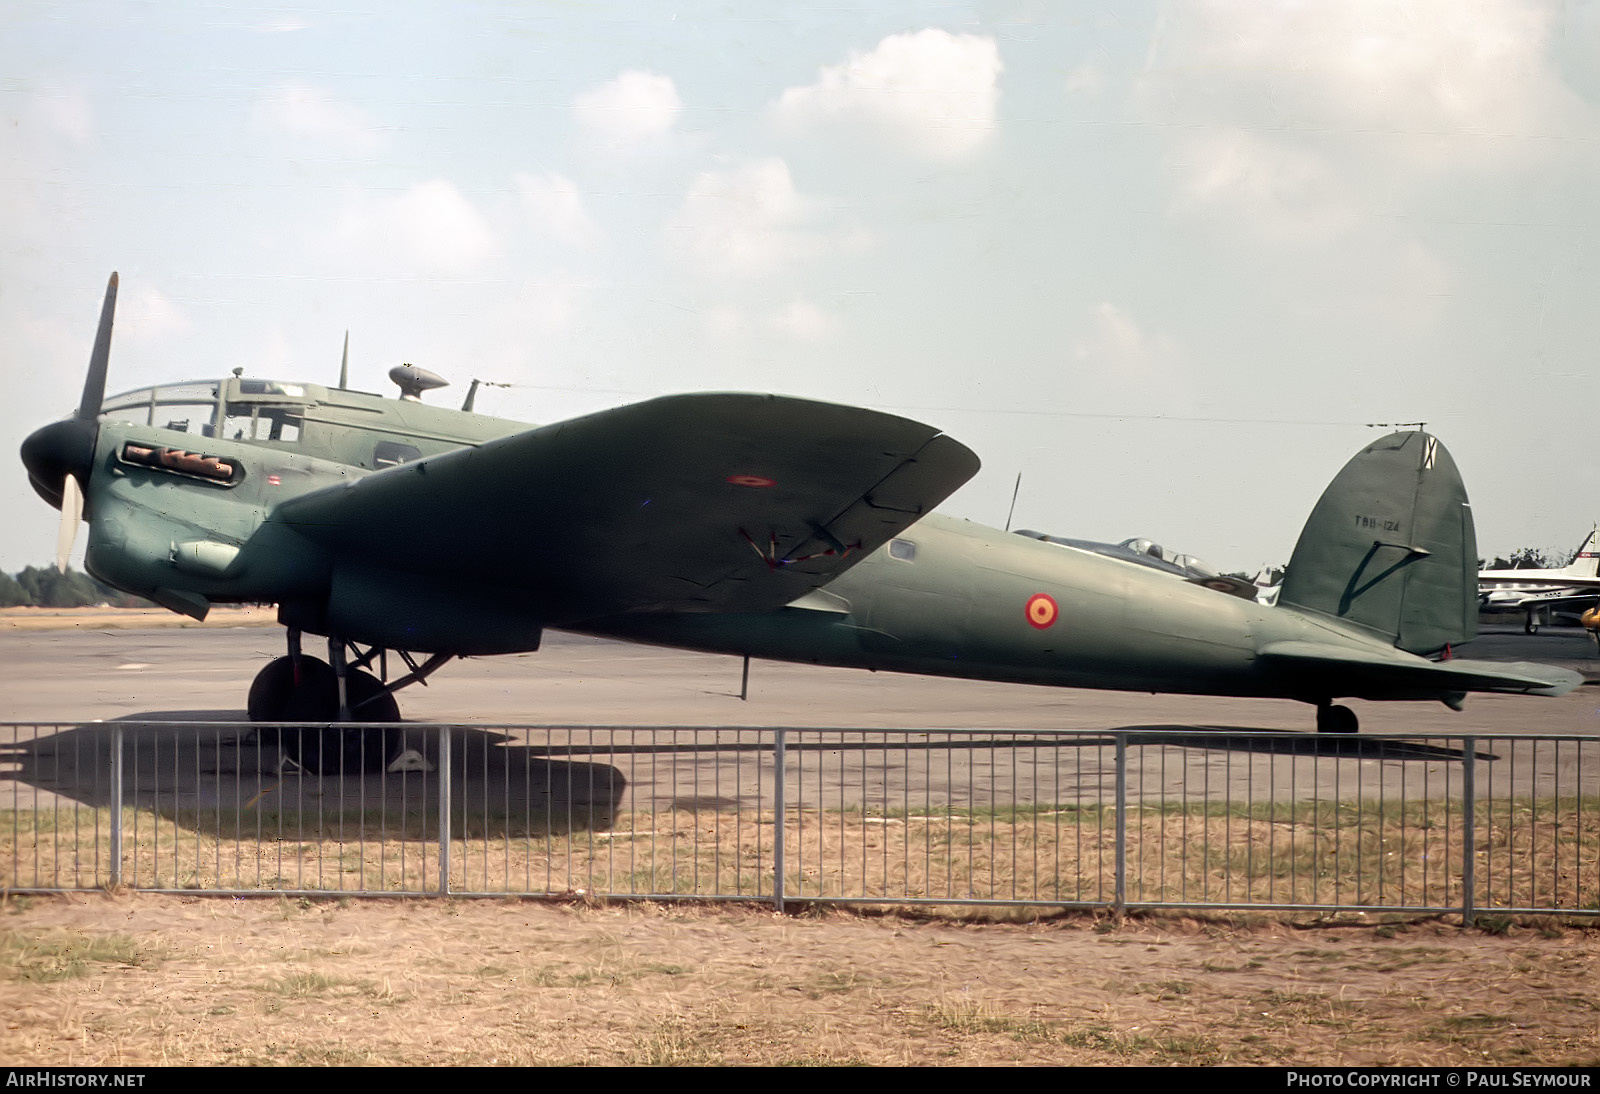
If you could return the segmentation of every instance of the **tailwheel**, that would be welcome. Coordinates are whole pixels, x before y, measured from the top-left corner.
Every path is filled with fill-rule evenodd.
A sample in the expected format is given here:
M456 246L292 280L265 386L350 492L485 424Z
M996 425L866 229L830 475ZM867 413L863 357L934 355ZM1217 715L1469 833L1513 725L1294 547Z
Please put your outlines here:
M1325 703L1318 706L1316 724L1318 733L1356 733L1359 728L1358 717L1349 707Z

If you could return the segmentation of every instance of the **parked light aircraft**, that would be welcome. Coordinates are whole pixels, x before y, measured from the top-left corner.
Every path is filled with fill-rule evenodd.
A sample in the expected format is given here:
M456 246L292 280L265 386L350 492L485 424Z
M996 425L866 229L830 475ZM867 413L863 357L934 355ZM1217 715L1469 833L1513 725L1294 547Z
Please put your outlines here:
M1334 699L1438 700L1458 709L1469 691L1563 694L1581 678L1550 666L1433 659L1476 631L1474 524L1457 468L1442 444L1423 432L1396 433L1369 444L1334 479L1304 526L1276 608L1211 589L1203 581L930 513L980 466L968 448L928 426L889 414L765 394L674 395L541 427L426 405L419 396L443 380L407 365L392 370L401 398L241 376L161 386L103 398L118 279L112 274L77 412L28 436L21 453L35 491L62 511L62 562L81 518L90 524L86 566L98 579L199 619L217 602L277 603L287 654L265 665L249 688L248 714L309 769L380 766L395 736L339 722L397 722L395 692L457 657L535 650L547 628L716 652L821 664L1060 686L1299 699L1316 707L1319 731L1355 732L1356 716ZM306 633L327 638L327 661L301 651ZM410 670L387 680L389 651Z
M1598 524L1579 547L1571 562L1566 567L1485 570L1478 573L1480 610L1487 612L1525 612L1525 633L1536 634L1540 625L1550 622L1550 612L1559 609L1577 611L1594 606L1600 598L1600 544L1596 541L1600 528Z

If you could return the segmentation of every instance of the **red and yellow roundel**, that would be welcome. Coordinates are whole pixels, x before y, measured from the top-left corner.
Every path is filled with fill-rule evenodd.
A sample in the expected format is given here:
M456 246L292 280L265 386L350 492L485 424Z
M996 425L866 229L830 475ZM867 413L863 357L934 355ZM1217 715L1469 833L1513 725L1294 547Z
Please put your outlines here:
M1026 617L1030 625L1037 629L1046 629L1056 621L1058 614L1058 603L1048 594L1038 593L1028 599L1025 609Z
M725 481L731 484L740 486L762 488L776 486L775 480L762 476L747 474L735 474L727 476Z

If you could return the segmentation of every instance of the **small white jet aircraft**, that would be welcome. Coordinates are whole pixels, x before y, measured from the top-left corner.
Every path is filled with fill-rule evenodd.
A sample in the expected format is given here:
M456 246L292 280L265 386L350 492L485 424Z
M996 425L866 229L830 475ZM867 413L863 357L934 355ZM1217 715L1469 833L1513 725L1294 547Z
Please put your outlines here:
M1480 610L1490 612L1525 612L1525 634L1536 634L1540 626L1549 622L1551 610L1558 608L1575 611L1595 606L1600 599L1600 544L1596 542L1600 529L1598 524L1580 546L1571 563L1564 567L1486 570L1478 574Z

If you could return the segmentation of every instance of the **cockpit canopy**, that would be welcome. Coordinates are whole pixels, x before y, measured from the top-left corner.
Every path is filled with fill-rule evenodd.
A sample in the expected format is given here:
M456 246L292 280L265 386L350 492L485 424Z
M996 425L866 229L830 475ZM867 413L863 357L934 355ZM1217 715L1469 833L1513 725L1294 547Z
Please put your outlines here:
M1216 572L1199 559L1185 554L1170 552L1152 540L1135 537L1113 544L1058 537L1031 530L1018 530L1016 534L1041 541L1088 551L1176 574L1189 579L1201 579L1218 576Z
M1194 556L1178 553L1169 553L1160 545L1150 540L1141 538L1133 538L1123 541L1118 545L1137 554L1141 554L1158 561L1169 563L1191 573L1195 576L1216 576L1216 571Z
M257 379L234 378L223 381L190 381L140 389L111 396L103 403L102 414L113 419L211 438L292 443L299 442L304 425L305 408L313 401L304 385Z

